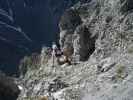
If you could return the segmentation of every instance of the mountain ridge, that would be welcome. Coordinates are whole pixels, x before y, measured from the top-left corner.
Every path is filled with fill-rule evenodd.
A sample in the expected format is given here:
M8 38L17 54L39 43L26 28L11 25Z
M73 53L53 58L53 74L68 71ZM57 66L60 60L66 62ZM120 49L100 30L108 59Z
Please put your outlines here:
M132 89L133 82L132 84L133 76L133 61L132 63L133 55L133 44L132 46L133 38L133 24L132 0L85 0L85 3L80 2L75 5L65 12L60 21L60 35L59 42L62 48L70 48L70 53L72 58L76 57L76 63L71 65L67 64L60 65L56 62L54 67L52 67L52 58L47 54L47 49L42 47L42 51L46 51L40 53L40 60L39 64L35 65L31 65L22 67L27 69L27 72L23 75L22 80L19 84L23 86L23 89L18 99L18 100L22 100L25 98L36 100L36 96L41 98L46 97L51 100L53 99L62 100L132 100L133 94L132 96L133 87Z

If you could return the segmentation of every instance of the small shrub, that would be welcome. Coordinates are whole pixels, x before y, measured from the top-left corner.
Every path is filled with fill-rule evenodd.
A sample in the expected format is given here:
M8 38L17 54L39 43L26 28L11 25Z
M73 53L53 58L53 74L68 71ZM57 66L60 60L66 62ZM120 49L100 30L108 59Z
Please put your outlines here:
M128 46L127 52L131 54L133 53L133 46L129 47Z
M119 81L119 78L121 80L125 78L125 66L121 65L118 65L117 68L116 73L116 77Z

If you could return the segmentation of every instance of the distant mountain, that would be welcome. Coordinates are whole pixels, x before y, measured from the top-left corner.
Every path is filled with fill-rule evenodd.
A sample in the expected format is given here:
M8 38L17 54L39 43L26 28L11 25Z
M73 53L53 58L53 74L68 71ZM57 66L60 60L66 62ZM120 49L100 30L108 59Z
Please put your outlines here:
M1 69L7 72L12 72L17 71L17 67L16 66L18 65L19 61L24 55L29 54L34 51L39 51L42 44L43 45L47 45L49 46L52 41L56 40L56 35L59 31L58 27L58 23L60 19L60 17L64 11L78 1L79 0L0 0L0 67L1 65L0 70Z

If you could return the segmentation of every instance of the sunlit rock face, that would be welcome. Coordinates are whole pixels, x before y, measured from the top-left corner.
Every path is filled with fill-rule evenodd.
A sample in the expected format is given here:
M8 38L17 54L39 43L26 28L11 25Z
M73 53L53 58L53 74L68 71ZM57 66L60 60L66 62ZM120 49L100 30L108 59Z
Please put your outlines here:
M18 100L22 100L25 96L29 97L33 100L32 97L37 96L47 96L51 99L64 100L132 100L133 96L133 36L133 17L132 0L82 0L88 3L79 3L75 5L67 11L73 12L71 9L78 11L78 16L75 17L75 13L70 14L66 12L65 16L66 20L60 20L60 42L63 47L67 45L68 41L71 44L75 43L74 49L80 57L80 58L84 58L85 62L81 61L75 63L71 63L74 65L69 65L65 64L60 66L60 65L51 66L53 60L50 60L46 63L41 63L39 67L34 68L34 66L30 66L30 70L28 70L23 79L22 83L21 83L24 88L20 95ZM81 20L83 22L76 24L74 20L78 18L77 22ZM44 55L42 51L41 57L42 59ZM72 18L71 15L74 15Z
M24 55L29 54L34 51L35 52L36 52L40 51L41 45L50 45L53 40L54 42L57 38L56 34L59 32L58 25L58 23L60 19L60 17L64 11L78 1L79 0L0 0L0 48L1 48L0 53L0 68L5 71L9 73L11 71L7 70L9 69L16 72L17 70L16 66L19 64L19 61Z

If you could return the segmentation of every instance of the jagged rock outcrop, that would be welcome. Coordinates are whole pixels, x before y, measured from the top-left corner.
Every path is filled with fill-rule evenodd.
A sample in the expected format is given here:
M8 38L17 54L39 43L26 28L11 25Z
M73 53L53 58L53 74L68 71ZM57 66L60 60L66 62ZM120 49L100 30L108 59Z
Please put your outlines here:
M133 86L133 66L132 68L133 62L132 63L133 55L133 23L133 16L132 7L128 2L132 3L132 0L85 0L85 3L78 3L73 7L69 9L76 10L78 13L78 18L81 23L79 23L71 29L64 28L64 31L61 25L60 27L61 29L60 36L60 42L63 48L67 43L73 47L74 53L78 54L80 59L77 60L85 60L85 62L79 62L79 64L73 65L55 65L55 67L51 67L51 59L46 63L41 63L41 66L39 68L32 70L28 70L23 79L22 84L24 88L19 97L19 100L21 100L26 97L32 97L37 96L41 97L46 96L49 98L54 98L58 100L132 100L133 96L132 93L133 89L132 84ZM68 18L67 21L62 24L68 23L74 25ZM54 80L59 80L59 82L55 82ZM54 85L57 88L53 88ZM54 91L51 92L52 88ZM29 89L26 88L29 87Z
M68 9L70 10L67 10L61 18L61 20L59 24L61 32L60 35L60 44L62 48L65 46L70 45L71 47L72 43L72 39L73 33L76 27L82 23L81 19L77 11L73 9Z
M91 33L90 34L89 28L85 25L81 25L77 27L74 33L73 45L74 51L74 56L77 57L78 60L80 61L84 61L88 60L89 56L95 51L95 46L96 36L92 36L94 35Z
M74 9L70 9L68 10L64 13L62 17L59 25L60 27L60 44L62 48L70 48L71 46L72 50L68 52L72 52L73 54L76 58L78 60L84 61L88 59L90 55L94 52L95 48L95 44L96 36L92 36L94 35L91 33L88 25L82 24L82 21L80 16L78 10Z

